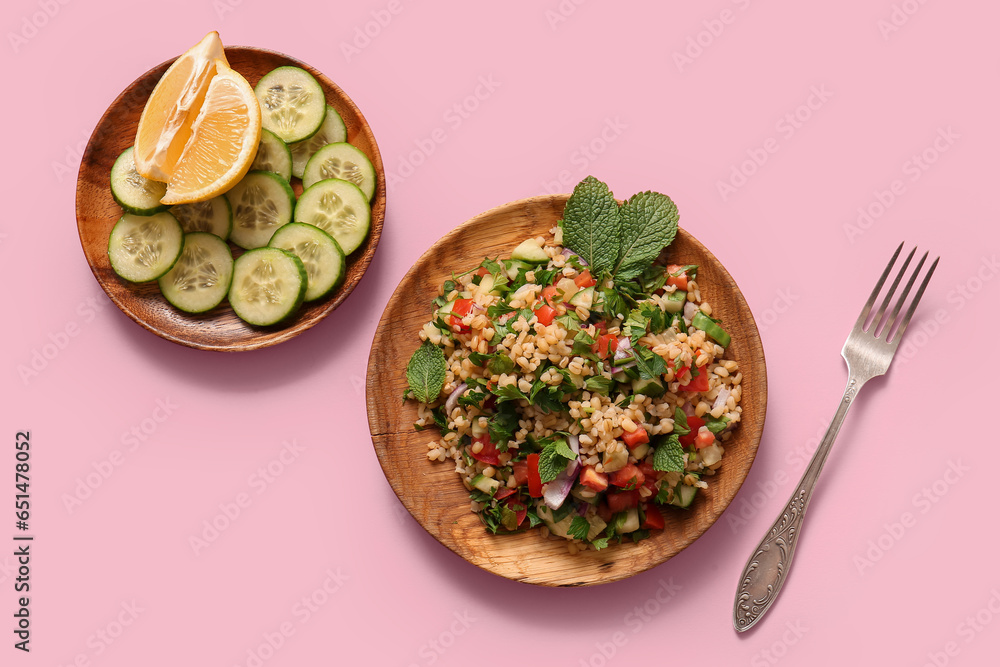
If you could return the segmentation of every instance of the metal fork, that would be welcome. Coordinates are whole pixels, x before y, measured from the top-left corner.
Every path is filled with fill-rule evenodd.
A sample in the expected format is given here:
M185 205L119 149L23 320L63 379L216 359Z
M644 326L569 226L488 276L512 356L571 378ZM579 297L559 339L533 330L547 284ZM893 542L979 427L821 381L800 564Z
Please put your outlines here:
M817 480L846 415L861 387L872 378L886 373L907 326L940 259L934 260L901 320L897 317L928 255L923 255L889 314L886 310L917 249L910 252L877 310L873 313L874 304L903 246L901 242L883 272L848 337L841 353L848 365L848 382L842 399L830 425L790 499L748 560L741 575L734 605L733 621L736 631L743 632L754 626L774 602L788 574L807 507Z

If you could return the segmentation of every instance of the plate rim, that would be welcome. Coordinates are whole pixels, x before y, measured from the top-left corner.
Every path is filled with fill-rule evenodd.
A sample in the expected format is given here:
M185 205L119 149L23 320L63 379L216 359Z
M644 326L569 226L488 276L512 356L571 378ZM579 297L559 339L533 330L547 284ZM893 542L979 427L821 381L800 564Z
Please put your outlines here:
M146 70L126 86L105 109L94 126L82 155L76 180L74 204L78 236L85 260L97 283L115 306L131 320L146 330L167 341L194 349L216 352L241 352L267 348L290 340L319 324L343 303L359 284L366 274L380 242L387 209L387 191L384 164L374 131L358 105L338 84L317 68L299 59L276 50L252 46L231 45L223 47L228 57L232 52L248 56L262 55L282 60L284 64L301 67L320 80L321 84L329 87L357 118L361 134L365 134L370 142L373 155L369 156L374 164L379 181L371 201L372 214L369 238L370 247L360 254L353 266L358 267L356 280L346 282L334 295L321 302L323 306L309 319L285 326L251 327L256 333L243 343L219 344L198 340L197 335L186 338L157 327L127 305L118 292L106 285L85 247L84 215L81 208L86 205L86 198L84 174L104 138L98 135L111 132L102 129L111 115L138 86L149 85L146 100L161 75L179 56L168 59ZM201 314L183 314L184 318L192 323L208 322L216 314L214 310ZM150 85L145 82L155 76L155 80Z
M484 219L513 209L557 205L562 209L570 195L565 193L536 196L510 201L479 213L459 224L434 241L413 263L397 284L382 313L369 352L369 360L366 369L366 409L373 446L383 475L401 504L425 531L450 551L468 563L502 578L527 584L548 587L564 587L568 585L549 581L538 581L516 576L495 566L490 562L474 562L464 555L449 537L437 533L429 521L415 511L415 502L397 486L397 480L389 472L376 438L401 433L398 429L376 434L377 405L372 395L380 389L376 386L376 349L381 341L383 319L404 296L400 288L412 280L417 267L442 246L448 244ZM748 477L758 451L766 419L767 405L767 387L766 364L762 342L755 318L744 296L728 270L708 248L682 227L677 231L700 252L712 258L735 289L737 299L749 315L751 352L759 354L760 363L759 390L755 393L759 406L759 424L755 432L749 434L745 445L750 454L743 477L734 481L731 495L722 502L718 512L685 544L675 552L635 570L627 570L601 580L571 584L577 586L593 586L611 583L632 577L668 561L695 542L716 523L737 495ZM614 545L619 549L627 545Z

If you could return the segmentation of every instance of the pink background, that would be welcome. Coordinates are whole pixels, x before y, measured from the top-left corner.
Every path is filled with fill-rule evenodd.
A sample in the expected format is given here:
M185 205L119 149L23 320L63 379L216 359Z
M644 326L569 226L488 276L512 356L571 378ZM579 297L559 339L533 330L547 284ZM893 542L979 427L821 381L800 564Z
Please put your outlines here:
M11 0L3 4L4 134L0 269L4 290L0 472L0 652L2 665L444 665L497 664L590 665L696 661L711 665L994 664L1000 645L1000 573L996 568L996 382L988 349L997 329L997 273L998 6L988 2L714 0L709 3L558 1L497 3L388 1L266 3L236 0L169 3ZM756 314L767 352L770 402L761 450L744 488L721 520L678 558L628 581L584 590L548 590L505 581L465 563L434 541L404 512L382 476L368 436L363 388L370 342L383 307L408 266L439 236L478 212L510 200L569 188L591 172L621 195L656 188L677 200L683 225L725 262ZM277 348L231 356L190 350L161 340L133 324L105 298L84 261L74 223L74 187L81 149L107 104L140 73L188 48L213 28L227 44L260 46L288 53L321 69L351 94L374 128L390 178L384 235L367 275L346 304L313 330ZM746 557L784 502L841 394L846 374L838 353L854 317L890 252L903 238L943 258L890 375L866 388L840 436L815 496L789 583L764 623L748 635L736 635L730 621L735 586ZM13 433L32 431L32 653L13 650ZM204 532L211 521L226 527L209 541Z

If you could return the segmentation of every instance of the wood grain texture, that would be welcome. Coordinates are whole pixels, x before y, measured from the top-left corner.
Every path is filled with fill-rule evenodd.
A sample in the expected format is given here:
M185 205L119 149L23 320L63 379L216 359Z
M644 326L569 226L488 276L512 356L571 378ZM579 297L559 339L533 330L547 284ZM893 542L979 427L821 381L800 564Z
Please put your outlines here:
M461 557L490 572L516 581L551 586L583 586L612 582L641 572L671 558L699 537L724 511L746 478L757 451L765 418L767 394L765 362L761 342L752 314L735 282L718 260L692 236L681 229L670 250L671 263L699 265L698 281L703 299L708 301L733 337L726 356L739 362L743 375L743 422L727 444L723 465L689 510L665 509L666 529L637 544L614 545L602 551L569 555L564 540L543 539L537 529L514 535L491 536L469 509L468 495L450 463L430 463L426 457L428 443L440 436L436 430L415 431L416 402L400 403L406 387L405 366L419 343L418 332L432 314L430 303L449 274L475 268L484 256L509 256L510 251L527 236L545 235L561 216L568 194L532 198L500 206L471 219L440 239L416 262L397 287L384 312L372 345L367 378L367 410L374 447L387 479L404 506L430 534Z
M239 319L227 302L205 314L189 315L172 308L161 295L156 283L132 284L119 278L109 266L107 246L111 229L122 213L110 193L110 170L117 156L133 143L140 115L153 88L173 60L165 62L139 77L113 102L97 124L83 156L77 184L76 210L79 235L86 258L98 282L115 304L135 322L165 339L194 348L219 351L241 351L266 347L288 340L315 325L343 302L360 281L374 254L381 234L386 208L385 174L381 157L374 135L360 110L338 86L313 67L280 53L257 48L236 46L224 49L231 67L243 75L253 87L264 74L279 66L294 65L309 71L324 89L328 103L338 111L345 122L349 142L367 154L376 169L378 182L372 202L371 231L364 244L348 258L345 282L331 297L304 305L291 321L276 327L253 327ZM293 188L297 197L302 191L299 179L293 179ZM242 252L232 245L235 258Z

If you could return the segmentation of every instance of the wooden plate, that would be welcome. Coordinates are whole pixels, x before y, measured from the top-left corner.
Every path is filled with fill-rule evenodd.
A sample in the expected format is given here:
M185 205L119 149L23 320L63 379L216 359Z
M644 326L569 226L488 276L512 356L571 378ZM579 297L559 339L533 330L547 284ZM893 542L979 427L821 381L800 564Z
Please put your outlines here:
M205 314L189 315L172 308L161 295L156 283L132 284L119 278L110 267L106 250L110 231L123 212L112 199L109 183L110 170L117 156L133 143L140 115L153 88L173 60L165 62L147 72L129 86L111 105L101 118L90 139L82 160L77 186L76 210L79 234L85 255L97 280L114 303L136 323L165 339L194 348L221 351L240 351L266 347L291 339L319 322L343 302L360 281L373 256L380 237L386 209L385 173L374 135L360 110L338 86L313 67L280 53L251 47L227 47L225 51L231 67L242 74L253 86L266 73L279 66L294 65L309 71L324 89L328 103L338 111L345 122L349 142L363 151L371 160L377 172L378 184L372 201L371 230L366 242L348 258L346 280L331 298L304 305L291 322L275 327L253 327L239 319L227 302ZM301 182L293 178L293 190L301 195Z
M431 316L431 303L439 285L453 273L474 268L483 256L506 256L524 238L544 234L561 218L568 195L550 195L509 203L474 217L440 239L417 261L401 281L383 313L372 347L367 376L367 405L370 428L376 453L387 479L404 506L432 536L467 561L497 575L522 582L551 586L585 586L615 581L641 572L671 558L704 533L728 506L745 479L756 454L764 422L767 396L765 362L759 334L748 306L732 277L715 257L691 235L681 229L671 247L671 262L699 265L698 281L703 295L733 337L726 355L741 364L743 421L727 445L723 465L689 510L671 508L665 512L666 529L637 544L613 545L602 551L569 555L565 541L542 538L538 529L512 535L490 535L469 508L468 494L450 464L427 461L427 444L440 436L436 430L415 431L416 402L400 402L406 387L405 366L419 343L418 331Z

